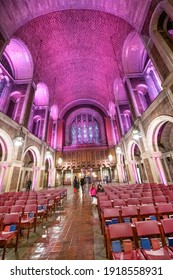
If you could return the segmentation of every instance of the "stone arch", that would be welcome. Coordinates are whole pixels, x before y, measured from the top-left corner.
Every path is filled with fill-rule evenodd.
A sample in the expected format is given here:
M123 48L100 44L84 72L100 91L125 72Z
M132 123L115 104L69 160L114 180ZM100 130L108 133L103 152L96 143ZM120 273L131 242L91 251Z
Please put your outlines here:
M32 183L32 190L35 190L38 184L38 180L39 178L38 173L40 168L39 165L41 161L41 159L40 152L38 148L34 146L29 146L24 152L22 158L22 162L23 164L21 172L20 184L22 188L25 188L27 180L30 179L31 179Z
M49 104L49 91L47 85L45 83L41 83L41 82L37 84L37 87L35 93L34 100L34 104L37 106L48 106Z
M4 57L8 62L12 72L14 79L19 80L29 80L32 78L33 72L33 60L31 55L30 52L25 44L21 39L17 38L12 38L9 43L6 47L4 51ZM19 58L20 56L20 60Z
M9 168L9 163L11 163L12 157L13 154L14 156L14 146L12 141L10 137L4 130L0 129L0 194L1 192L1 191L6 189L7 185L7 179Z

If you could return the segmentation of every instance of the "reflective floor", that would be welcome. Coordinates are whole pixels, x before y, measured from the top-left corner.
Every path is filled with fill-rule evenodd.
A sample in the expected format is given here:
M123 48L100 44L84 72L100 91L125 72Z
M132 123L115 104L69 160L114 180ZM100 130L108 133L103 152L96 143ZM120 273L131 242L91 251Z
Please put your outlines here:
M91 205L91 201L87 189L85 195L80 191L76 194L73 193L73 189L71 186L67 186L67 198L64 198L61 206L57 208L56 212L49 215L48 220L38 224L36 233L34 233L32 229L28 242L27 240L25 231L22 232L23 236L20 236L18 250L16 254L13 248L8 249L6 255L5 259L12 260L39 260L43 259L62 260L106 260L106 255L104 243L104 238L101 233L98 215L97 208Z

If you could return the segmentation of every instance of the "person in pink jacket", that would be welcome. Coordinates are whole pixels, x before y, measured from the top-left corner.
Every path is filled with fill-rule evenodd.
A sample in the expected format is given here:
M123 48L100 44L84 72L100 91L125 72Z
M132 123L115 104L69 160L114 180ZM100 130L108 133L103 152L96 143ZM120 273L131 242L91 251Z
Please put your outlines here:
M94 183L93 183L91 187L90 188L89 193L91 197L92 201L92 204L96 198L97 194L97 189Z

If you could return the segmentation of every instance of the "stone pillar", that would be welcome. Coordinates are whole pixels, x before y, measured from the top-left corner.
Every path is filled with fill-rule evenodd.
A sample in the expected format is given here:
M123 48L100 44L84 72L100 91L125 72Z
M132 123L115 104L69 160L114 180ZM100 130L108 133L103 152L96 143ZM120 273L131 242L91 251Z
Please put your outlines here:
M149 96L151 101L152 101L157 97L158 93L156 89L155 85L149 73L145 75L145 80L147 85L148 91Z
M63 147L64 129L64 120L58 120L57 127L57 149L61 151Z
M131 84L129 79L126 79L126 84L128 88L131 100L132 100L133 108L133 109L135 113L135 117L139 117L140 115L137 102L135 97L134 94Z
M111 118L109 117L105 117L105 123L106 131L108 146L114 146L116 144L115 141L113 133L112 124Z
M33 87L32 86L32 81L30 81L30 83L28 85L26 93L25 98L22 109L20 118L19 123L27 128L28 128L28 126L30 114L31 111L34 98L34 96L35 92Z
M51 145L52 132L53 126L53 119L49 118L48 127L47 137L47 141L48 145Z
M47 107L45 112L45 116L43 125L42 140L45 141L46 141L47 135L48 124L49 118L49 108Z

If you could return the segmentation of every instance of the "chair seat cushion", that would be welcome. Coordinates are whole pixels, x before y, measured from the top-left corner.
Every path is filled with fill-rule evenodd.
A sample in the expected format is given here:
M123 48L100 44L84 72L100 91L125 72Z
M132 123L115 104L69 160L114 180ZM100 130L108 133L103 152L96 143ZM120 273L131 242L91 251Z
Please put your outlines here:
M141 250L147 260L169 260L173 259L173 253L169 248L165 246L166 247L159 248L161 249L154 250L150 249L152 250L143 250L143 249Z
M3 241L5 241L13 239L17 232L18 231L8 232L1 231L0 234L0 242Z
M145 258L143 254L142 254L140 250L131 250L133 251L125 252L121 252L117 253L113 252L112 253L113 260L145 260Z

